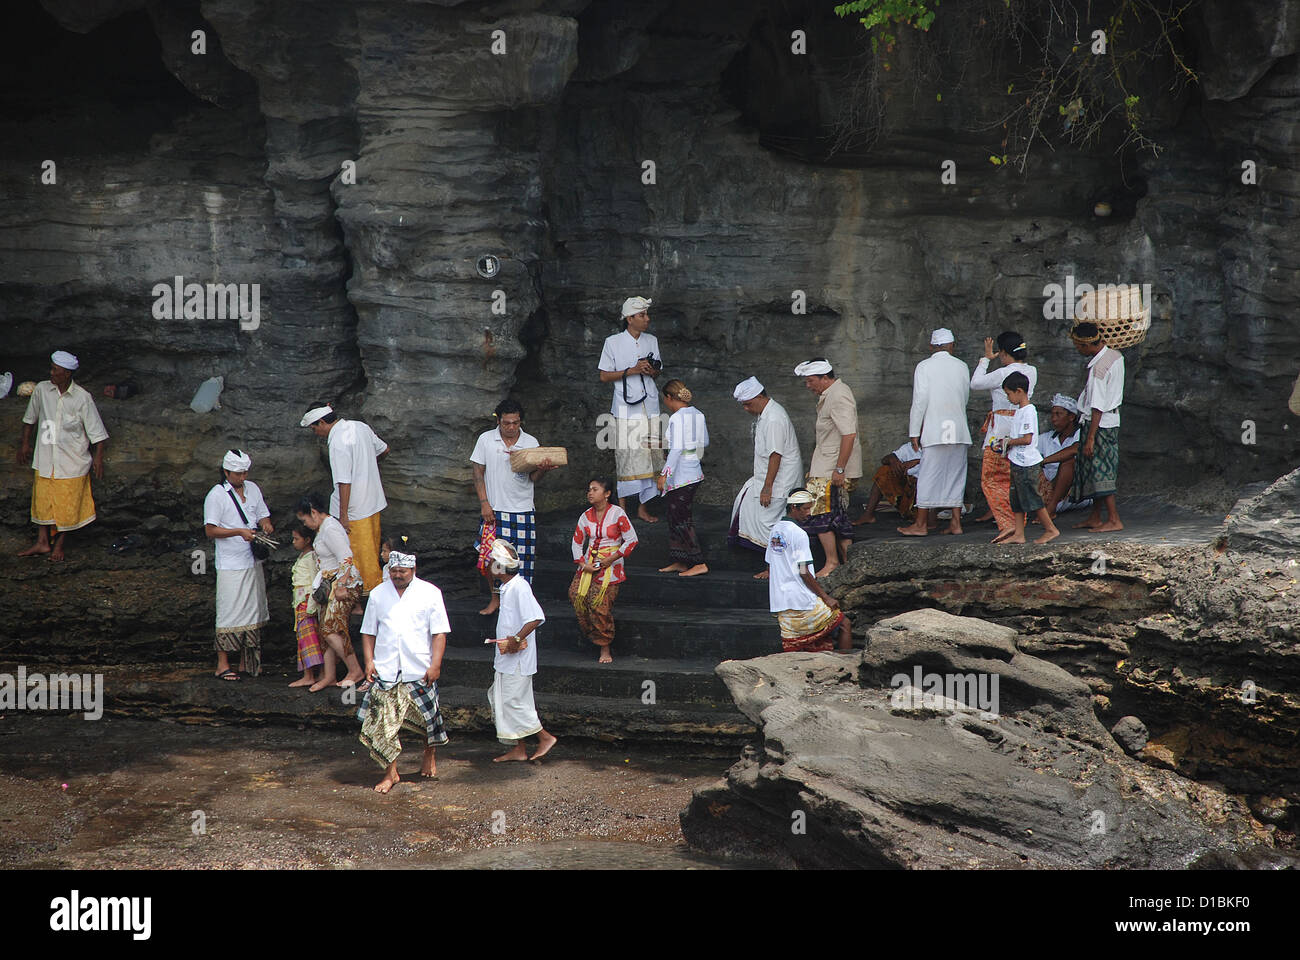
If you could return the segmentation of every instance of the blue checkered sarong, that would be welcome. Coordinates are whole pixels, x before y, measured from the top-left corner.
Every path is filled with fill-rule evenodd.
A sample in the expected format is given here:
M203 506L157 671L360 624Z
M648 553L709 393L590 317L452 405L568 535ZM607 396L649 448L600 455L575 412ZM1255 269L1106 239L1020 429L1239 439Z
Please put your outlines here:
M536 521L535 512L513 513L494 511L496 522L496 537L507 541L516 551L521 561L521 567L517 573L532 585L536 548ZM479 537L475 544L475 550L479 550L482 534L482 523L480 522Z

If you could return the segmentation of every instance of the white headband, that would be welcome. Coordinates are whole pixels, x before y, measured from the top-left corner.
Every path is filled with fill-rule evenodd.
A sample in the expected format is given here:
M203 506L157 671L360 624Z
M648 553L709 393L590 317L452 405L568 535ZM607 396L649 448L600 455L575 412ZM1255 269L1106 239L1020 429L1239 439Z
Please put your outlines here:
M622 317L626 318L634 315L646 310L651 306L652 300L638 296L634 296L626 299L622 307Z
M300 423L301 428L310 426L319 420L324 416L333 412L333 408L329 405L325 405L308 411L303 417Z
M227 451L224 457L222 465L224 469L234 472L247 472L251 467L251 458L246 454L236 454L235 451Z
M1052 397L1051 406L1061 407L1071 413L1078 413L1078 408L1075 400L1062 394L1058 393Z
M389 568L414 568L416 565L416 556L413 554L402 553L394 550L390 552L388 564Z
M79 366L79 361L77 357L66 351L58 350L51 354L51 359L54 364L70 371L75 371Z
M794 375L803 377L817 375L828 375L832 372L833 368L829 362L825 360L812 360L799 364L794 371Z
M763 392L764 388L761 382L752 376L739 384L734 388L733 395L736 401L743 403L753 399L758 396Z
M938 346L956 342L954 336L951 330L947 328L938 328L932 332L930 341L931 345Z
M498 538L493 543L490 554L493 561L505 570L510 571L516 570L521 566L521 562L511 545L506 541Z
M816 499L814 495L806 490L799 490L790 494L787 498L787 504L792 505L798 505L814 503Z

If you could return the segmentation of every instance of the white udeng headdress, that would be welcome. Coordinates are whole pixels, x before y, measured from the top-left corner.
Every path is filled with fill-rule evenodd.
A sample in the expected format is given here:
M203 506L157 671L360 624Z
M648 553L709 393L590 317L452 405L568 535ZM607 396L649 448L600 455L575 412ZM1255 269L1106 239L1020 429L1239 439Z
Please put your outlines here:
M251 459L247 454L241 453L231 450L225 454L222 465L224 469L234 472L247 472L251 467Z
M832 365L825 359L817 359L804 362L798 365L794 371L794 375L803 377L817 375L827 375L831 373L833 369Z
M761 382L753 375L739 384L734 388L733 395L736 401L743 403L753 399L758 396L763 392L764 388Z
M306 413L300 422L300 427L309 427L326 415L334 412L330 404L325 406L314 408Z

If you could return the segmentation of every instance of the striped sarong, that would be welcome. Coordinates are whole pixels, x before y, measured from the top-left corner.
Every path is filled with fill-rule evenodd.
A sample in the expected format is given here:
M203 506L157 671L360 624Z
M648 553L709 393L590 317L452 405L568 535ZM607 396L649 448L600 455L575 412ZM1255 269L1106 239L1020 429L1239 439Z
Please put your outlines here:
M1077 503L1085 499L1105 497L1116 494L1119 452L1118 427L1098 429L1094 445L1094 451L1092 457L1086 457L1083 452L1083 442L1081 442L1076 458L1075 474L1070 499ZM1083 436L1086 440L1086 428Z
M400 731L404 729L411 733L425 735L428 747L446 744L450 740L440 711L436 682L426 685L422 682L385 681L376 678L356 714L362 725L360 740L377 763L385 767L396 761L401 752Z
M306 613L308 600L303 600L297 607L295 611L296 624L295 628L297 643L297 667L301 671L323 664L324 660L316 616Z
M843 612L837 609L833 610L818 597L815 606L808 610L785 610L777 614L784 652L827 652L832 650L830 635L837 631L844 618Z
M496 539L503 539L513 546L521 561L518 572L531 586L536 552L536 516L534 511L523 513L512 513L500 511L494 511L496 523L494 535ZM475 544L475 549L481 556L484 548L486 522L480 521L479 532ZM487 549L491 549L489 540Z

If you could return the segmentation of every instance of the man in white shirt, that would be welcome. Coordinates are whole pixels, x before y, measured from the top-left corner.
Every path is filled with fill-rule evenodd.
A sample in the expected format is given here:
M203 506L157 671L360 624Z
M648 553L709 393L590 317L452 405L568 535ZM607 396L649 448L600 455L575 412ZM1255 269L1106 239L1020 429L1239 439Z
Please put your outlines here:
M480 552L485 534L491 528L492 535L506 540L515 546L521 561L519 573L531 585L536 549L536 525L534 486L555 465L548 459L531 472L515 473L510 465L510 455L514 452L539 446L537 439L522 430L523 408L515 399L506 399L494 410L499 426L478 436L470 458L481 514L480 533L474 549ZM488 606L478 612L482 615L490 615L498 610L498 597L491 587L491 568L485 563L482 572L488 581L491 598Z
M543 728L536 710L533 689L533 677L537 671L537 629L545 619L542 609L536 600L527 581L517 574L521 559L508 542L498 539L493 543L491 571L500 581L500 606L495 637L494 682L488 693L498 739L512 748L493 762L537 760L550 751L558 739ZM527 754L522 740L534 735L538 737L538 746L531 758Z
M811 514L816 496L800 487L789 494L786 501L787 516L773 525L765 558L769 566L769 610L777 617L781 632L783 652L830 652L832 635L836 635L838 653L852 653L850 622L840 609L837 601L823 590L812 573L813 559L809 537L803 527Z
M317 400L300 422L301 426L310 428L316 436L327 440L334 487L330 501L330 513L338 519L348 533L353 550L353 560L363 579L363 594L372 590L383 580L379 559L381 535L380 512L387 506L377 462L389 453L389 446L364 422L337 418L332 406Z
M1092 506L1090 498L1078 504L1069 499L1073 483L1077 453L1081 437L1076 399L1059 393L1053 396L1049 410L1050 430L1039 435L1038 448L1043 457L1042 469L1043 473L1042 496L1049 513L1054 519L1058 513Z
M63 561L66 533L87 526L97 518L89 476L92 468L96 479L103 479L104 442L109 438L90 393L72 381L79 362L77 357L61 349L51 355L50 379L36 384L23 417L23 427L16 460L20 466L30 457L34 474L30 513L31 521L38 526L38 541L18 556L48 554L51 561ZM58 533L52 538L50 527Z
M273 532L269 509L258 486L247 478L252 458L237 449L226 452L222 464L223 482L212 487L204 501L204 535L213 540L216 574L216 623L214 644L218 659L215 676L224 681L242 680L241 671L256 676L260 674L260 631L270 620L263 569L250 546L258 528L267 535ZM240 671L231 669L228 656L236 652L240 654Z
M373 789L386 794L400 779L395 762L401 752L400 729L424 734L427 739L420 776L436 779L435 748L449 741L439 707L437 685L450 626L440 590L433 584L415 577L416 555L394 551L389 554L389 580L381 583L370 595L361 628L367 679L373 682L356 716L363 722L360 739L376 762L385 767L385 776Z
M913 401L910 416L909 435L914 451L925 450L917 480L916 519L913 524L897 528L906 536L924 536L928 534L930 511L952 508L949 529L940 533L963 534L960 519L964 501L969 446L971 442L966 410L970 392L970 371L965 363L953 355L955 340L951 330L939 327L931 336L931 356L917 365L914 375Z
M734 501L728 542L732 545L766 552L772 526L784 516L786 495L799 485L803 476L803 465L796 432L785 408L766 394L763 384L752 376L735 387L733 395L745 411L756 418L752 474L742 487ZM765 579L770 575L765 571L754 575L756 579Z
M1070 336L1080 354L1089 358L1085 385L1077 401L1084 437L1077 457L1072 500L1094 499L1090 518L1073 526L1100 532L1112 532L1124 529L1117 510L1116 496L1119 449L1120 407L1123 399L1125 365L1121 353L1104 345L1100 331L1095 323L1085 321L1074 324ZM1109 517L1104 523L1100 518L1100 508L1104 504Z
M616 434L614 441L618 497L623 511L628 512L627 498L639 496L638 518L650 524L659 519L648 512L646 504L658 494L655 478L663 467L663 451L658 447L660 436L658 425L660 409L655 380L661 372L663 357L656 337L648 333L650 298L630 297L623 304L624 331L605 339L598 367L600 383L613 383L612 415Z

